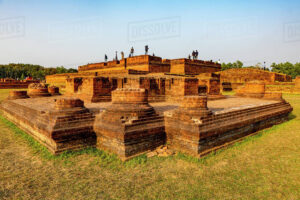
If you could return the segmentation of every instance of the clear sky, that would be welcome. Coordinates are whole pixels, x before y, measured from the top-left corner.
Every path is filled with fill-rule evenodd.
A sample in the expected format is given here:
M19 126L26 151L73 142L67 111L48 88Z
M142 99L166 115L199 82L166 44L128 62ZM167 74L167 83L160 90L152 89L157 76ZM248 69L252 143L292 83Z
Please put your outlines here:
M0 64L15 63L27 63L44 65L48 67L57 66L76 67L83 64L102 61L106 53L111 60L115 55L115 51L124 51L126 57L132 45L135 49L136 54L144 54L144 45L149 45L149 52L164 58L176 58L187 57L192 50L198 50L200 59L215 61L219 59L223 62L232 62L239 59L247 65L266 62L268 66L273 62L300 62L300 1L284 0L254 0L250 1L234 0L223 1L219 0L132 0L108 0L104 1L78 0L68 0L64 1L54 0L49 1L37 0L0 0Z

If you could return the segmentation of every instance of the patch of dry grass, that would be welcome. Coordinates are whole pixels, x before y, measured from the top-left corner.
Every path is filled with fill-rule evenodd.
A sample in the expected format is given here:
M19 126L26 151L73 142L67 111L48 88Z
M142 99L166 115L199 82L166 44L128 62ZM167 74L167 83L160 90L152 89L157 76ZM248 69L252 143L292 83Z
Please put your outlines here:
M24 138L17 128L0 119L0 199L300 199L300 101L300 95L285 95L285 98L295 107L290 121L263 131L258 134L228 148L209 155L201 159L195 159L183 154L166 158L155 157L147 159L144 155L128 163L123 163L103 152L91 149L77 153L69 153L56 159L36 153L29 139ZM9 90L0 90L0 99L6 98Z

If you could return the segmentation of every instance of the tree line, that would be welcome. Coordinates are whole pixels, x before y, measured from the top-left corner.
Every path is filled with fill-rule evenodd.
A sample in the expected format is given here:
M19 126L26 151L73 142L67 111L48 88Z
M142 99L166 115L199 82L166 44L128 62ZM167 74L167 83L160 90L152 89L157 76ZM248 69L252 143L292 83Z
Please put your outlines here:
M221 66L221 71L226 70L234 68L244 68L242 67L249 68L254 68L269 71L286 74L291 76L293 79L297 76L300 76L300 63L297 63L293 64L289 62L281 63L275 64L277 63L272 63L270 67L270 69L266 67L265 67L260 63L255 64L257 65L251 66L244 66L244 65L241 61L237 60L236 62L230 63L222 63Z
M22 80L28 77L32 77L33 79L44 80L46 75L58 74L65 73L75 73L78 71L72 68L68 69L62 66L58 67L53 67L47 68L40 65L26 64L19 64L11 63L6 65L0 65L0 78L10 78ZM255 68L274 72L283 73L292 76L293 79L297 76L300 76L300 63L293 64L289 62L281 63L275 64L277 63L273 63L270 67L271 69L263 67L261 63L257 63L256 65L252 66L244 66L243 62L237 60L236 62L222 63L221 66L221 71L234 68L244 68L242 67Z
M12 63L4 65L0 65L0 78L11 78L21 80L25 79L27 77L31 77L34 79L40 80L44 80L46 75L58 74L63 73L72 73L77 72L77 70L72 68L68 69L62 66L58 67L53 67L47 68L39 65L27 64L19 64Z

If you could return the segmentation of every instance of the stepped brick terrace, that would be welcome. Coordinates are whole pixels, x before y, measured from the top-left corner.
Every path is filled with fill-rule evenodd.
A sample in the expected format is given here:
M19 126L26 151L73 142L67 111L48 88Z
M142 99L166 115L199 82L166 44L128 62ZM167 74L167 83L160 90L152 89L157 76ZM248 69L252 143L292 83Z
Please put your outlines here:
M267 84L273 84L277 82L284 83L292 83L292 77L288 75L280 73L272 72L259 69L251 68L239 68L235 69L230 69L223 71L217 73L220 74L220 81L222 85L222 88L224 91L229 90L234 90L238 88L248 82L258 81Z
M282 97L281 93L274 93L266 92L265 82L248 82L238 90L235 96L224 96L220 94L221 85L219 71L221 66L213 62L187 59L179 59L169 60L158 57L145 55L127 58L118 61L90 64L79 67L79 73L47 76L47 84L37 83L30 84L27 91L17 91L11 92L7 100L3 101L0 107L4 115L48 148L52 153L56 154L66 150L83 148L92 146L118 155L123 161L146 152L151 151L162 145L168 145L172 150L184 152L197 157L265 128L287 121L292 108ZM60 96L60 89L64 89L65 93Z

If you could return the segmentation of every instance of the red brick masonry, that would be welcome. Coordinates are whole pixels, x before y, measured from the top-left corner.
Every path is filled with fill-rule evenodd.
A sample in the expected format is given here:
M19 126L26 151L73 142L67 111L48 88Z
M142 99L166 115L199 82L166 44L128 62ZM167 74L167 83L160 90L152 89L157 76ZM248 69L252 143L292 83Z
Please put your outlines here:
M25 99L6 100L2 102L1 109L6 117L30 134L44 145L49 148L51 152L56 153L71 149L78 149L97 144L98 148L115 153L123 160L127 159L145 152L165 143L174 149L196 156L207 150L237 139L257 131L283 122L288 119L288 114L292 111L292 107L280 97L266 94L261 98L229 97L225 99L207 102L207 96L185 96L181 104L166 102L148 104L147 90L124 88L112 91L112 102L92 103L85 104L82 100L62 96L54 97L26 98L25 94L19 94L18 98L23 95ZM261 94L260 86L256 94Z
M112 104L104 111L97 116L94 125L94 129L97 135L97 147L101 149L110 151L117 154L122 160L125 160L140 153L153 149L165 143L165 137L163 117L156 114L154 108L148 104L147 93L145 89L118 89L112 92Z

